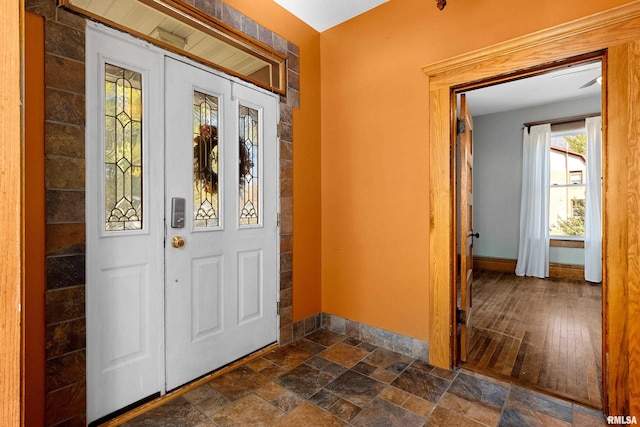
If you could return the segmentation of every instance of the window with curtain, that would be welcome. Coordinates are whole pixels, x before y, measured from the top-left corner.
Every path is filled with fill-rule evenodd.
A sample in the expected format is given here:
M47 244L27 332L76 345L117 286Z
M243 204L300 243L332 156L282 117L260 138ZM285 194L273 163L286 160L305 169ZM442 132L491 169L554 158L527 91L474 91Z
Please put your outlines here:
M550 238L574 239L583 240L585 232L586 184L585 180L587 159L586 142L586 131L582 120L582 126L576 129L560 131L555 131L553 125L551 134L549 176L549 232Z
M548 278L550 239L570 239L583 240L585 249L585 279L594 282L602 281L601 178L601 116L575 122L552 126L545 124L525 128L523 140L523 169L519 250L515 274Z

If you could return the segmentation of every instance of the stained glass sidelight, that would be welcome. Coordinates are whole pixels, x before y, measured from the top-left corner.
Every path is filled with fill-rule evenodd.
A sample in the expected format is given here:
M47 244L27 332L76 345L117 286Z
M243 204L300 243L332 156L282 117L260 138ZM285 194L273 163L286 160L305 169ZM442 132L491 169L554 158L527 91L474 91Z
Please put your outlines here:
M194 91L193 104L193 141L194 163L194 224L196 228L204 228L217 227L219 223L219 194L221 190L218 185L218 101L217 97Z
M259 224L259 198L260 196L259 187L259 118L258 111L246 106L240 105L239 110L239 141L240 189L239 206L239 225L254 225Z
M140 230L143 224L142 199L143 190L142 137L142 74L113 65L105 64L105 129L104 133L105 155L105 231Z

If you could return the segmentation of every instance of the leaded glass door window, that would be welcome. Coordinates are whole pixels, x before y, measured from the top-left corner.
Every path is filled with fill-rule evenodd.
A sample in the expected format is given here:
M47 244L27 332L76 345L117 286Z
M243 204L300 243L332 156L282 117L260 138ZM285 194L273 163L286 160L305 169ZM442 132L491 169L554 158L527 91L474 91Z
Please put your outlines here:
M195 90L193 94L193 139L194 195L193 200L194 224L195 228L205 228L218 227L220 223L220 194L224 191L219 182L221 178L219 164L220 151L219 146L219 101L217 96L211 95Z
M143 220L142 203L143 182L142 145L142 73L106 63L105 68L105 100L104 104L105 116L104 139L105 150L104 154L105 172L104 180L105 206L105 231L138 230L142 229Z
M261 197L260 172L261 154L259 110L241 104L238 109L239 135L239 164L240 168L239 205L239 226L256 225L260 224Z

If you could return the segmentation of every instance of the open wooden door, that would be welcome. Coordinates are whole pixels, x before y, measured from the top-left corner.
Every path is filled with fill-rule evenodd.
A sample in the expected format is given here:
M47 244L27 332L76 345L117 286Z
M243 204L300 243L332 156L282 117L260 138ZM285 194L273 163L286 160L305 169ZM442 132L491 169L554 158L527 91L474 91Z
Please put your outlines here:
M458 299L457 321L460 325L459 341L460 361L467 361L467 354L470 348L471 330L473 267L473 239L480 236L473 231L473 179L472 175L473 167L473 124L466 100L466 96L462 93L461 98L460 118L458 122L458 131L460 139L460 221L459 225L460 236L460 294Z

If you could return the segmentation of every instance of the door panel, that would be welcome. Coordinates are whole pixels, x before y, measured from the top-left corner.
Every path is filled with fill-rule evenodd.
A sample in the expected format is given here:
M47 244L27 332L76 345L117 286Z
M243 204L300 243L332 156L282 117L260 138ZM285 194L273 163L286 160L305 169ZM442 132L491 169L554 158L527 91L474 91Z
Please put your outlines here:
M149 356L147 325L148 311L146 304L149 292L148 269L148 264L142 265L101 270L103 274L101 282L105 284L98 289L98 299L102 301L104 318L113 320L102 325L101 332L99 339L100 345L104 350L100 355L102 360L101 367L106 371L122 367L138 359L143 359ZM121 337L122 331L127 331Z
M262 313L263 278L262 267L262 250L257 250L238 253L238 286L239 304L238 323L241 324L248 322L260 317Z
M222 324L221 316L223 312L221 291L222 287L222 256L213 256L213 257L194 259L192 262L192 274L193 280L191 284L192 288L191 292L192 296L192 338L194 341L203 340L209 338L213 335L220 332Z
M463 125L463 129L460 133L460 166L461 170L460 187L460 233L461 238L460 245L460 296L459 300L461 317L460 340L460 361L466 361L470 346L472 325L473 262L473 251L472 253L474 234L473 225L473 121L466 100L466 96L461 94L461 118Z
M167 244L165 249L166 276L166 382L170 390L276 341L277 325L276 307L277 293L277 189L276 98L231 82L204 70L167 58L166 63L166 136L167 140L166 201L176 197L185 199L184 226L174 228L167 224L167 243L177 236L184 240L184 246L177 248ZM242 115L250 105L254 112L248 120ZM166 218L172 217L171 203L167 203Z

